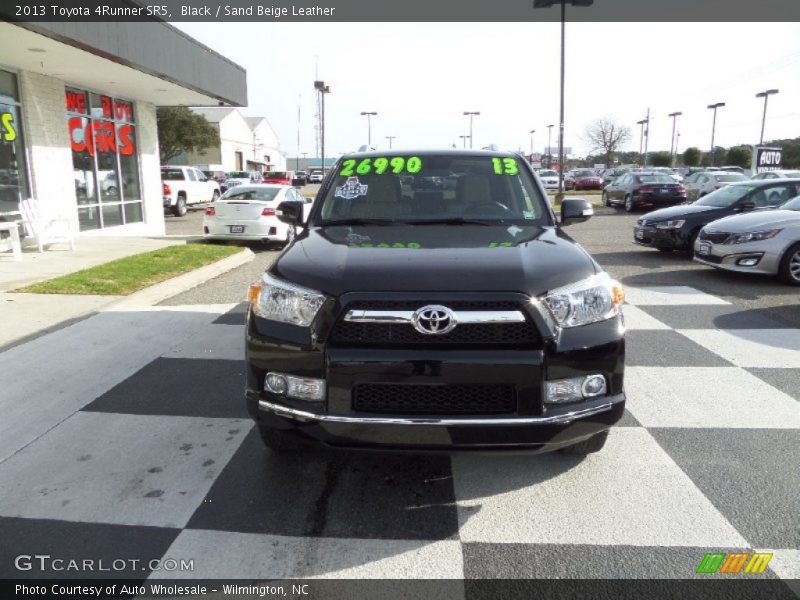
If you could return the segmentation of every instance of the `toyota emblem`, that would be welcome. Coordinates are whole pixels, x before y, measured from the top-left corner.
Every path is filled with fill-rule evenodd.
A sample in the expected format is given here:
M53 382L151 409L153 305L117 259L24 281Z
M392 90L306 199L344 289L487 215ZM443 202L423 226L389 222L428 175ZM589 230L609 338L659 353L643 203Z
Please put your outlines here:
M429 305L418 309L414 313L412 317L412 323L415 329L422 334L431 335L438 335L445 334L453 330L457 324L455 316L452 310L444 306L438 305Z

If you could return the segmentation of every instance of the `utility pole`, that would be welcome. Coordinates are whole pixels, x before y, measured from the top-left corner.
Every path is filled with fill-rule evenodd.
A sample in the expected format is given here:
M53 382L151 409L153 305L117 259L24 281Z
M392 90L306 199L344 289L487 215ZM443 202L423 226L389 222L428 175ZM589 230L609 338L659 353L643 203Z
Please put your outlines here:
M392 149L393 143L392 145L393 139L396 139L396 136L385 136L385 138L389 140L389 149Z
M637 124L640 125L640 141L639 150L640 158L643 153L644 128L644 124L646 123L646 120L642 119L644 120L637 121Z
M463 144L463 148L466 148L466 141L467 139L471 139L471 136L467 135L462 135L458 136L462 139Z
M650 110L648 107L647 111L647 115L645 120L646 126L645 132L644 134L645 138L644 142L645 144L644 151L643 164L643 168L646 168L647 164L648 151L650 132Z
M534 151L534 138L535 130L530 130L530 154L533 155Z
M555 125L551 124L547 125L548 131L547 158L547 169L551 168L552 159L551 150L551 139L552 129Z

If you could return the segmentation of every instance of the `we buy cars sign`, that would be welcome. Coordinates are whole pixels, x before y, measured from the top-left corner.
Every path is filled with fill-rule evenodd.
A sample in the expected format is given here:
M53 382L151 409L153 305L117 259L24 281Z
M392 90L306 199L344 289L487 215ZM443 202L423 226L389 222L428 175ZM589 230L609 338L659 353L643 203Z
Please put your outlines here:
M773 147L754 146L752 166L752 173L755 174L767 171L778 170L782 168L782 149Z

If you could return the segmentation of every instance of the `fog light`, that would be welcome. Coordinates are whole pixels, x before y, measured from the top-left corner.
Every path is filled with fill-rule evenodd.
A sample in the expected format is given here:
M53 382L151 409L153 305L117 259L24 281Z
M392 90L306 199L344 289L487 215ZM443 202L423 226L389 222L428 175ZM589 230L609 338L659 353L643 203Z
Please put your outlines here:
M600 374L592 374L590 375L560 380L547 381L545 387L545 403L555 404L573 402L588 398L602 395L606 393L607 389L605 377Z
M274 373L268 373L265 379L265 390L274 393L282 395L286 393L288 386L286 378L283 375Z
M325 381L321 379L296 377L291 375L279 373L268 373L265 379L264 389L269 392L282 395L293 398L310 401L321 401L325 399L326 391Z
M760 261L758 260L760 259L751 257L752 258L743 258L738 260L737 263L739 266L750 267L754 266Z

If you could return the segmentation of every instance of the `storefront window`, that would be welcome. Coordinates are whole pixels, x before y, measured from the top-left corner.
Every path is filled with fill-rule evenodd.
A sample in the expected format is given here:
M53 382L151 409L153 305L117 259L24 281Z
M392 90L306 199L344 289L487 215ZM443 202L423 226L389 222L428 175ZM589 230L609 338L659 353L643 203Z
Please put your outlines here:
M28 182L18 90L16 76L12 73L0 70L0 220L14 220L19 218L20 201L28 196Z
M66 101L69 117L68 126L70 134L81 230L110 227L142 221L143 217L138 164L138 156L135 143L135 124L132 102L80 90L66 89Z

